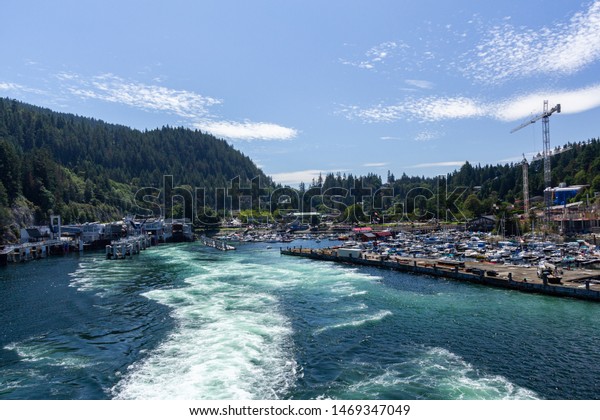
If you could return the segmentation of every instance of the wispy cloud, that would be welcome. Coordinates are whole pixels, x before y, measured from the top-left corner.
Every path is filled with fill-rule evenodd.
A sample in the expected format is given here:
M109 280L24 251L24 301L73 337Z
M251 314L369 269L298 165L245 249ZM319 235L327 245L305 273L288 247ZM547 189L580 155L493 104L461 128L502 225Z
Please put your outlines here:
M521 96L517 96L496 101L486 101L461 96L451 97L430 96L419 98L408 98L395 104L389 105L379 104L372 107L364 108L356 106L344 106L340 113L350 119L357 119L371 123L388 123L400 120L410 121L415 120L423 122L435 122L439 121L478 118L484 117L507 122L525 118L533 114L542 113L543 100L548 99L552 104L561 103L563 112L569 114L579 113L600 107L600 83L579 89L571 90L540 91ZM425 134L420 140L427 140L429 135Z
M29 87L21 85L16 83L10 82L0 82L0 91L5 90L3 91L16 92L32 93L39 94L44 94L45 92L39 89Z
M344 64L364 69L375 69L379 65L383 63L393 55L396 50L407 48L407 45L401 42L391 41L383 42L367 50L364 55L364 59L355 61L345 60L339 60Z
M443 136L443 134L438 131L432 130L423 130L416 135L414 140L420 142L425 142L433 140L439 138Z
M464 161L448 161L444 162L441 162L423 163L410 166L408 167L413 168L422 168L443 167L457 167L461 166L466 162Z
M411 86L416 87L422 89L431 89L434 87L434 83L426 80L406 79L408 80L405 80L405 83Z
M229 121L207 121L198 122L193 125L203 131L209 132L216 136L230 139L247 140L290 140L297 136L297 130L270 123L246 121L242 123Z
M396 136L384 136L380 137L381 140L392 141L410 141L425 142L433 140L442 137L443 133L434 130L430 130L426 129L419 132L413 137L406 135L402 137Z
M327 173L347 172L347 169L330 169L326 170L318 169L306 169L308 170L295 171L279 173L269 174L269 175L273 180L274 182L279 183L283 185L296 185L302 182L307 183L311 183L313 179L317 180L320 174L324 178Z
M540 91L506 100L496 104L492 104L488 113L500 120L505 121L512 121L525 118L533 114L538 114L542 112L543 99L548 99L551 105L561 103L561 112L567 114L573 114L587 111L596 108L600 106L600 84L596 84L579 89L567 91L568 90Z
M223 100L184 90L177 90L158 85L150 85L125 79L109 73L87 79L75 73L59 73L56 77L64 83L67 91L71 94L84 99L91 99L120 104L150 112L163 112L185 118L190 126L209 132L216 136L234 140L288 140L297 136L298 130L267 122L254 122L246 120L242 122L223 120L212 110L215 106L223 104Z
M209 116L208 108L223 102L220 100L184 90L176 90L156 85L148 85L133 81L126 80L112 74L105 74L86 80L75 74L60 73L59 79L77 83L67 88L71 93L77 96L122 104L148 111L159 111L171 113L186 118L197 118Z
M24 88L22 86L14 83L8 82L0 82L0 90L14 91L21 90Z
M507 22L492 28L474 50L468 53L463 70L465 75L483 83L496 84L517 77L525 77L537 75L566 75L576 73L600 58L600 0L595 0L586 11L575 14L568 22L558 23L552 27L534 28L518 28Z
M368 108L362 108L355 106L345 107L341 112L351 119L357 118L367 122L391 122L399 120L437 121L441 120L480 117L485 115L485 105L476 100L464 97L446 97L431 96L422 98L411 98L393 105L385 105L381 104Z
M376 162L374 163L365 163L361 166L366 167L384 167L389 165L389 162Z

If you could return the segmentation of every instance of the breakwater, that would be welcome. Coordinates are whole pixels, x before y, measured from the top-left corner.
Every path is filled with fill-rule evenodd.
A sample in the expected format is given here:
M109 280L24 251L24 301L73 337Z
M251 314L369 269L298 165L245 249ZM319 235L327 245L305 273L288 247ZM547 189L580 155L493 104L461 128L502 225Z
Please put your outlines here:
M482 285L560 297L568 297L592 301L600 302L600 281L596 280L599 274L594 275L588 271L577 272L573 271L567 274L561 284L552 284L545 279L537 279L536 268L511 266L503 266L501 272L497 266L489 266L478 263L471 263L459 264L450 262L413 258L384 257L367 253L358 255L339 255L336 249L288 248L280 249L281 255L301 257L310 259L363 266L374 267L421 275L446 278L459 281Z

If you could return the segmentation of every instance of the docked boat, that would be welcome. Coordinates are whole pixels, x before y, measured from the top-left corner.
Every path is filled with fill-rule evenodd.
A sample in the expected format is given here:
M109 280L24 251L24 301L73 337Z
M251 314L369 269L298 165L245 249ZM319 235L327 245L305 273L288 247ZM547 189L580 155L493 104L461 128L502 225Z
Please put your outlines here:
M186 242L190 242L194 241L194 236L192 226L188 219L174 219L172 220L167 220L165 224L165 242L170 243Z
M542 279L547 278L545 279L549 282L547 283L558 284L562 281L562 270L553 264L547 261L543 261L538 265L537 272L537 276Z
M86 223L81 226L81 238L83 241L85 249L104 249L106 245L109 245L111 241L111 237L107 236L105 232L105 224L95 222L91 223Z

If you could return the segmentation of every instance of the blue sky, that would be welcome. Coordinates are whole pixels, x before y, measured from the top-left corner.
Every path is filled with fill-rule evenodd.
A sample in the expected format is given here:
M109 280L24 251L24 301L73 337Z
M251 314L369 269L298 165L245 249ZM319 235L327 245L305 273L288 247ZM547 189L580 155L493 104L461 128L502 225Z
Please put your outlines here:
M457 1L322 1L233 1L229 0L105 1L100 2L4 0L0 17L0 96L142 129L167 125L197 128L223 138L250 157L277 181L293 185L327 172L362 174L370 172L434 176L451 172L465 162L491 164L518 161L524 152L528 157L542 150L541 122L510 134L510 130L531 116L541 113L544 100L562 105L563 112L550 117L551 145L600 137L600 0Z

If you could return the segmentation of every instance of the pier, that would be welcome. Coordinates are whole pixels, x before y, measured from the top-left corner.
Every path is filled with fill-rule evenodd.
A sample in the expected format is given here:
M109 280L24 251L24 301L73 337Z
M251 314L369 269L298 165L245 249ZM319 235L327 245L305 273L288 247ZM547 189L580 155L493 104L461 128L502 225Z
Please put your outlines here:
M228 244L224 241L206 237L207 236L201 236L199 240L203 245L214 248L223 251L237 250L234 246Z
M106 245L106 259L125 259L141 252L151 245L151 239L145 235L137 235L139 236L128 237L117 241L113 241L110 245Z
M341 254L335 249L326 248L322 249L292 248L280 249L281 255L307 258L315 260L326 261L378 268L434 277L439 277L476 284L560 297L569 297L586 300L600 302L600 272L591 270L566 270L559 283L553 283L547 278L539 279L535 267L524 267L473 262L456 262L394 256L381 256L377 254L367 252L354 254L353 253Z
M26 262L47 257L53 255L62 255L70 251L74 245L71 241L59 240L44 240L46 241L34 242L28 242L21 244L7 246L0 250L0 266L5 266L9 264Z

